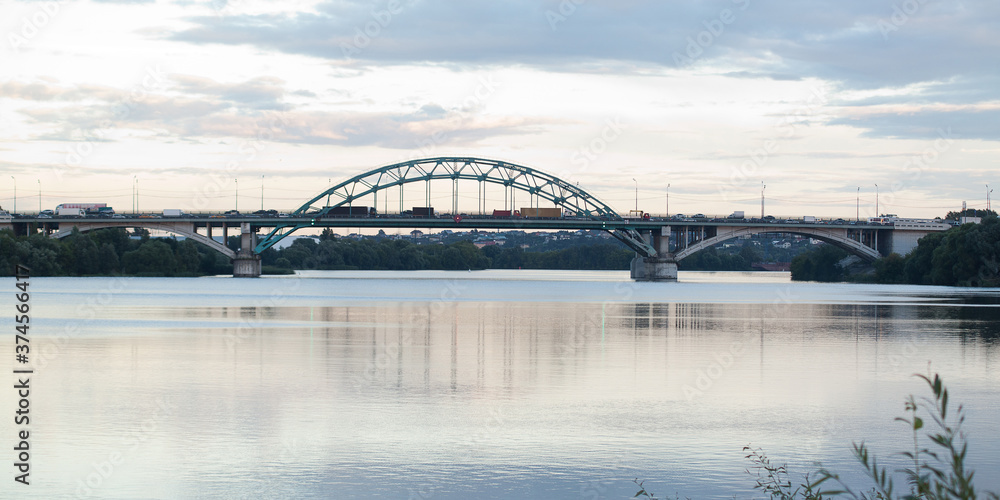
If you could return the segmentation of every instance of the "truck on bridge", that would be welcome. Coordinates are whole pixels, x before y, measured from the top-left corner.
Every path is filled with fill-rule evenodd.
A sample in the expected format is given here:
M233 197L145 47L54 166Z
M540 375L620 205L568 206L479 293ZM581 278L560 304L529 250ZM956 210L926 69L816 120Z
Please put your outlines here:
M317 214L321 217L331 217L344 216L353 217L374 216L378 214L374 207L360 206L336 206L332 207L326 206Z
M56 215L60 217L85 217L87 212L82 208L73 208L58 206L56 211Z
M522 217L529 218L558 218L562 217L562 210L559 208L536 208L530 207L526 208L522 207L519 211Z
M55 212L58 213L64 209L82 209L86 215L100 215L104 214L113 215L115 211L105 203L63 203L55 206Z

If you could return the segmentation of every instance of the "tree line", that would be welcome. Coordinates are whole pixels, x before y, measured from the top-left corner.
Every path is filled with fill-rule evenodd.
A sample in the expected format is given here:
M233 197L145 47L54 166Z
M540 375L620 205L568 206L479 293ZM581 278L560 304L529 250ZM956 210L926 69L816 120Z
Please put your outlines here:
M298 238L289 246L279 250L269 249L261 254L263 267L275 269L366 270L429 270L500 269L576 269L599 270L627 269L635 252L612 244L595 244L542 252L526 251L519 246L509 247L494 245L479 248L468 240L447 244L418 244L398 239L371 239L321 238L319 242L311 238Z
M839 264L848 254L844 251L828 245L797 257L791 263L792 280L870 282L875 283L991 287L1000 286L1000 223L994 211L984 215L980 224L969 223L954 227L949 230L930 234L920 239L916 248L905 256L893 254L877 260L869 272L852 274L844 270Z
M618 270L627 269L635 253L619 245L602 243L541 252L526 251L519 246L507 247L493 245L480 249L467 240L446 244L419 244L397 239L351 239L328 236L318 241L312 238L300 238L284 249L270 248L261 253L263 271L270 274L289 273L296 269L345 270L430 270L499 269L565 269ZM16 236L9 230L0 231L0 275L12 276L15 264L27 265L35 276L87 276L110 275L157 276L200 276L232 273L232 263L223 255L191 239L151 238L148 231L129 232L122 228L109 228L82 233L76 230L65 238L55 239L39 234ZM236 252L239 248L239 237L231 236L226 244Z
M110 228L83 233L75 229L71 235L61 239L54 239L38 233L27 236L15 236L11 230L0 231L0 275L11 276L16 263L31 268L33 276L84 276L107 275L164 276L194 276L232 273L232 266L227 257L192 240L178 240L171 238L150 238L149 231L139 230L137 238L132 238L124 228Z

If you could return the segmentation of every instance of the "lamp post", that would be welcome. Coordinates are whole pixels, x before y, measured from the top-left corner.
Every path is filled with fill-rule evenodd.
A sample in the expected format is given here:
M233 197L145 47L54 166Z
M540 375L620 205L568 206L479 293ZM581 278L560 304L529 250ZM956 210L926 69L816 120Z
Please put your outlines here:
M42 210L41 197L41 188L40 179L37 180L38 186L38 196L39 206L38 213L40 214Z
M263 212L264 208L264 174L262 174L261 177L261 209Z
M666 193L666 217L670 218L669 217L669 191L670 185L668 182Z
M637 212L638 208L638 186L637 181L634 177L633 180L635 183L635 209Z
M14 183L13 184L14 189L13 208L13 213L17 213L16 206L16 198L17 200L16 191L16 179L12 174L11 177Z
M860 212L859 208L860 206L860 187L857 188L856 210L856 221L860 220L859 216Z
M764 192L766 188L766 186L762 180L761 202L761 219L764 219L765 215L765 203Z
M992 190L990 190L988 184L986 184L986 210L989 211L990 209L990 194ZM16 190L15 193L16 195Z
M235 205L234 209L238 214L238 178L234 178L235 186Z
M878 186L876 182L874 185L876 189L876 217L880 217L879 210L879 209Z

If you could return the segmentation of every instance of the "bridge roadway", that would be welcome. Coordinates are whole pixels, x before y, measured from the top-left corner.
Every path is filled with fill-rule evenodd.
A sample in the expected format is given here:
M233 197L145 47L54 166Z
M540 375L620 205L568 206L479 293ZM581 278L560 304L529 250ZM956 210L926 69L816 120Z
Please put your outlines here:
M87 217L19 217L10 221L0 221L0 228L10 227L19 235L38 230L57 238L68 236L75 227L82 232L109 227L143 228L163 231L191 238L202 243L234 260L234 276L259 276L259 253L294 231L306 228L356 228L389 229L393 228L511 230L606 230L638 252L633 265L633 278L641 280L668 281L676 278L676 262L696 252L729 239L767 233L789 233L803 235L833 244L867 260L873 260L890 253L908 254L919 238L931 232L947 229L946 224L934 224L921 227L900 227L887 224L847 221L827 221L735 219L642 219L591 217L532 218L477 215L418 217L389 214L373 216L295 216L279 217L246 215L224 216L201 214L187 214L180 217L149 216ZM236 253L214 237L221 236L225 242L232 230L241 236L241 251ZM643 261L648 261L656 271L643 270ZM257 234L268 230L268 234L261 239Z

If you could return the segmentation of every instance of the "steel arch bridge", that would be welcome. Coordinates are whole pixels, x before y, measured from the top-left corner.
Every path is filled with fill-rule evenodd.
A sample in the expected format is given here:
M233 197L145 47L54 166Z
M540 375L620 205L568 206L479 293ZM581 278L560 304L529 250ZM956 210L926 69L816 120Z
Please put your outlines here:
M451 212L458 213L458 180L470 180L479 182L480 209L485 211L485 197L481 196L487 183L503 185L505 189L505 209L514 207L514 196L517 191L523 191L536 198L543 198L579 216L620 218L613 209L582 189L554 176L532 168L502 161L470 157L438 157L409 161L380 167L360 174L330 188L307 202L294 212L300 216L312 211L343 206L368 195L373 195L377 207L378 192L412 183L425 182L426 204L430 207L430 180L453 180ZM404 208L402 195L400 197L400 212ZM325 205L317 206L317 202L326 199Z
M371 195L374 209L378 207L379 193L383 194L384 206L388 205L387 189L399 189L399 211L404 212L404 185L424 182L425 206L431 207L431 181L451 180L451 214L459 213L459 181L477 181L478 208L482 214L486 211L486 185L491 184L502 185L504 189L504 210L515 210L516 193L527 193L529 206L536 208L543 199L566 210L569 215L597 220L624 220L614 209L583 189L553 175L528 167L503 161L471 157L436 157L407 161L379 167L357 175L323 191L293 212L298 217L316 216L321 217L337 207L349 206ZM649 256L656 255L656 251L635 229L618 227L608 232L639 253ZM296 230L312 226L312 224L287 224L276 227L261 239L254 249L255 254L262 252Z

